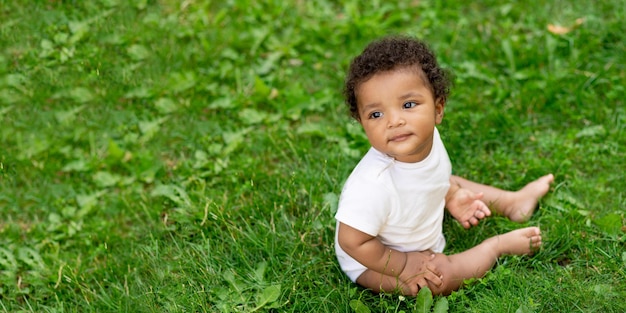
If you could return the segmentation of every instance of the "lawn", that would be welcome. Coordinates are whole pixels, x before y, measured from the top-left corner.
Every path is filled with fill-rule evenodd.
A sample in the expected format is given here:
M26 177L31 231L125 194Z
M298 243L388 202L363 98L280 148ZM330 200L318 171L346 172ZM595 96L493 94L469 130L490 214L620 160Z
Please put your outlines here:
M626 4L621 0L590 1L533 0L511 4L507 1L306 1L112 0L78 1L45 0L27 1L0 0L0 312L416 312L417 299L390 295L376 295L351 283L338 267L333 252L334 214L344 180L369 146L359 124L351 120L340 93L348 63L371 40L390 34L410 34L428 41L444 67L454 73L454 85L440 129L456 174L506 189L518 189L544 173L554 173L557 181L528 224L542 227L544 248L532 257L505 257L482 279L470 281L465 288L447 297L450 312L626 312L626 279ZM464 250L495 234L523 226L496 216L467 231L448 215L443 225L450 253Z

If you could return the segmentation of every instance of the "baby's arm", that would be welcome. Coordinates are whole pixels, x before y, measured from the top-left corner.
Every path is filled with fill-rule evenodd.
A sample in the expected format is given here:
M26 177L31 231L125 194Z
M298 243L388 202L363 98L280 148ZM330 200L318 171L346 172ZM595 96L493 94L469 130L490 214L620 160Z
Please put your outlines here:
M442 277L432 263L430 254L420 253L404 253L385 246L379 239L340 222L339 224L338 239L339 244L344 251L360 263L370 270L384 275L398 278L398 280L416 291L418 285L420 288L428 286L428 281L434 285L442 285Z
M478 224L479 220L491 215L491 211L483 201L482 202L483 193L475 193L467 189L463 188L455 181L453 176L450 180L450 188L445 199L446 207L451 215L460 222L463 227L467 229Z

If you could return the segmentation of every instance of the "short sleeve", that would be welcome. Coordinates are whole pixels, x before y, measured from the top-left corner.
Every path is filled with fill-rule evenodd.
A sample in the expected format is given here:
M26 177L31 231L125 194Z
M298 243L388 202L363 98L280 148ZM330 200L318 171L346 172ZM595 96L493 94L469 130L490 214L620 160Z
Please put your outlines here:
M340 198L337 212L335 218L340 222L372 236L377 236L385 223L389 213L392 198L389 189L384 186L384 184L377 180L373 181L368 179L350 179L345 185Z

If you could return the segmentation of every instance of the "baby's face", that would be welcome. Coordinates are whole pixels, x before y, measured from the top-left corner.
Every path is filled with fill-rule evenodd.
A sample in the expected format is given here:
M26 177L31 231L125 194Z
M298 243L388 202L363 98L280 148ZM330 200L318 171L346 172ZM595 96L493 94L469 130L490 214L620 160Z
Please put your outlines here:
M402 162L408 162L412 163L424 160L429 154L432 148L434 127L442 121L444 105L443 101L435 101L433 94L419 73L415 70L409 69L402 69L379 73L360 85L356 90L358 110L360 121L371 145L378 150Z

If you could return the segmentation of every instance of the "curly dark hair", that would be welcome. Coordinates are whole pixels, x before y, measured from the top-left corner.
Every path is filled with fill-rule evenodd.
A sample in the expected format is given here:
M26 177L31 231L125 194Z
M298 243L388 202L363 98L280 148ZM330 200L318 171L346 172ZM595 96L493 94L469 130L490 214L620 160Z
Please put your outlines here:
M349 108L351 116L357 120L360 120L358 112L356 89L362 84L378 73L403 68L414 68L419 71L433 94L435 100L439 99L446 101L450 91L451 82L449 73L438 65L435 55L425 43L415 38L404 36L389 36L370 43L361 54L354 58L349 68L346 79L344 93L346 103Z

